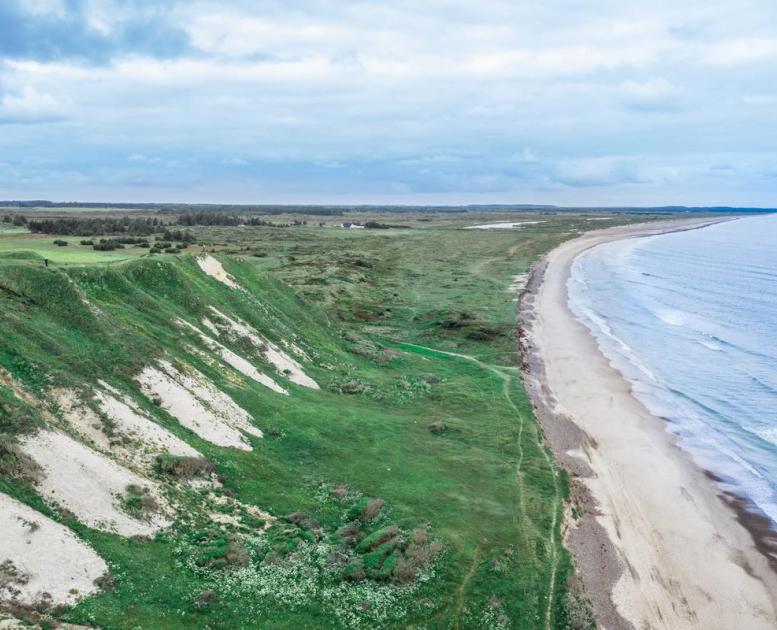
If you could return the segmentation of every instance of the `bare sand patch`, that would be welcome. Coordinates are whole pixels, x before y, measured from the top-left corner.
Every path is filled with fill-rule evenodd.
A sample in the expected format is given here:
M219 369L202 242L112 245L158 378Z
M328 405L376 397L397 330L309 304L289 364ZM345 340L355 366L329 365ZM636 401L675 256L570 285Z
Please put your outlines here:
M264 531L270 527L277 519L269 513L253 505L244 503L236 499L222 495L217 495L211 492L207 495L207 499L213 503L220 506L227 506L233 508L233 514L226 514L222 512L210 512L209 517L212 521L221 524L227 524L235 526L239 526L243 524L239 515L241 511L244 511L254 518L262 519L265 523L261 530Z
M101 453L93 450L60 431L43 429L20 440L20 449L40 466L43 475L35 486L45 499L55 502L72 512L80 521L93 528L128 536L139 535L149 535L170 524L170 520L163 514L170 509L159 493L155 483L132 472ZM159 512L151 514L144 520L132 517L119 507L129 485L148 489L159 507Z
M102 382L100 384L112 393L107 393L99 391L95 392L94 398L103 413L112 421L119 432L131 439L141 443L146 452L151 454L166 453L178 456L191 457L201 457L200 453L184 441L153 421L134 406L132 402L107 384Z
M200 373L192 368L188 368L187 373L180 372L169 361L161 361L158 368L151 366L147 367L136 377L144 394L153 400L157 398L161 401L161 405L183 425L204 439L216 445L244 450L253 450L243 433L263 437L262 431L253 425L251 415L239 406L227 395L219 390Z
M181 456L200 457L198 451L154 421L137 408L131 400L105 382L100 381L100 385L107 391L95 391L92 396L105 420L73 390L52 390L50 394L58 403L68 427L90 446L111 455L125 464L143 470L150 469L157 454L164 453Z
M282 345L287 348L293 353L299 357L303 360L308 362L311 360L308 354L301 348L293 342L286 340L282 340Z
M203 272L229 287L235 289L242 289L233 276L227 273L220 261L210 255L205 255L197 258L196 261Z
M301 365L287 353L259 333L252 327L243 321L232 319L211 305L211 309L223 323L229 335L235 339L248 338L259 351L264 359L276 368L278 372L284 375L291 381L299 385L313 389L319 389L319 385L305 373Z
M2 535L0 546L0 600L29 605L45 600L43 593L49 593L51 604L73 604L80 598L98 590L93 581L108 571L107 565L94 550L79 539L72 531L31 508L0 492L0 531Z
M512 300L518 302L518 296L526 285L529 275L528 273L515 274L517 275L512 276L511 283L508 287L506 291L515 295L516 297Z
M282 387L270 377L264 374L248 361L223 345L205 334L194 326L185 320L179 319L179 324L190 328L196 332L204 343L214 352L220 355L224 361L239 372L266 387L278 393L288 395L288 391Z
M220 334L218 327L207 317L202 319L202 324L211 332L218 337Z

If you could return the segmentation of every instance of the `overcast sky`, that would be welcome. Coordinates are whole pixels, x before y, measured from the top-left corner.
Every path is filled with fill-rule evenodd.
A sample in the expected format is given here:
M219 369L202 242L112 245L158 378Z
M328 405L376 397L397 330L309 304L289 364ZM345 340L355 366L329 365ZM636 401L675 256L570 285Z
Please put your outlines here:
M303 1L0 0L0 198L115 201L418 203L684 204L777 206L777 3L773 0L545 0Z

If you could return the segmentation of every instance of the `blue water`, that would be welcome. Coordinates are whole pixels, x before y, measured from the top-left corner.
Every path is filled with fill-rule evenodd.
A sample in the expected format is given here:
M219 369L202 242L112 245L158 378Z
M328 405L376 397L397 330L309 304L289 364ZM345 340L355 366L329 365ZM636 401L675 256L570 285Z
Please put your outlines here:
M777 524L777 215L761 215L694 230L604 244L586 252L574 262L569 283L570 307L595 335L602 351L633 385L635 395L656 415L668 419L667 429L676 434L698 464L721 478L726 489L750 501Z

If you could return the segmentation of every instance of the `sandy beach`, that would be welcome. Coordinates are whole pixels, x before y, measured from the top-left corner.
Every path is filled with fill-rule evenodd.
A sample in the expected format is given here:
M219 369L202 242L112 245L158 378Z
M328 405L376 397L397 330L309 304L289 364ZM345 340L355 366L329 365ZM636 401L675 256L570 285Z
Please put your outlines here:
M600 622L606 628L730 629L777 628L777 576L715 482L681 450L661 419L655 417L631 394L629 385L604 357L587 328L574 317L567 305L567 282L572 261L585 250L607 241L699 227L711 221L695 219L598 230L567 242L550 252L537 266L520 301L526 385L552 449L573 478L575 502L581 518L569 517L567 539Z

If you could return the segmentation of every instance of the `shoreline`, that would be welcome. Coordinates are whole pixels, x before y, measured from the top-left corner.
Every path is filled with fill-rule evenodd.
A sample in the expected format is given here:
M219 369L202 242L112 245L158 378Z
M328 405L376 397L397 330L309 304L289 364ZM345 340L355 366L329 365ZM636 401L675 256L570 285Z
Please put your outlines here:
M588 249L609 241L700 228L726 219L686 219L597 230L567 241L544 256L535 266L519 302L520 336L525 384L537 416L556 459L570 474L574 508L581 517L566 522L565 541L574 557L599 623L606 628L777 628L777 573L771 564L776 543L757 516L748 510L742 499L725 494L708 472L697 466L666 429L665 421L652 415L631 393L631 386L602 354L591 331L573 315L567 304L567 281L573 260Z

